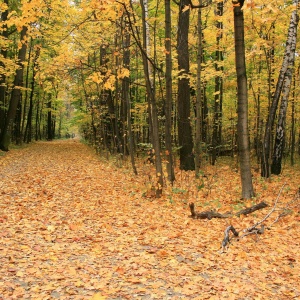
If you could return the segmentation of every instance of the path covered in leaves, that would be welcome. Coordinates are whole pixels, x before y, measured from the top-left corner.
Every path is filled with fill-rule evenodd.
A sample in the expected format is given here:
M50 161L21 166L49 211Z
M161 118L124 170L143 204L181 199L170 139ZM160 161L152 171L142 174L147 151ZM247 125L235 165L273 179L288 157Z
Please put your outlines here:
M92 150L76 141L38 142L24 149L12 150L0 158L0 299L209 299L299 299L300 295L300 237L299 214L294 213L275 224L261 237L250 236L238 241L234 241L225 254L219 252L224 230L230 221L238 230L248 227L265 215L268 210L239 219L192 220L186 203L168 201L168 197L157 199L143 197L144 182L141 176L135 179L130 170L117 168L98 158Z

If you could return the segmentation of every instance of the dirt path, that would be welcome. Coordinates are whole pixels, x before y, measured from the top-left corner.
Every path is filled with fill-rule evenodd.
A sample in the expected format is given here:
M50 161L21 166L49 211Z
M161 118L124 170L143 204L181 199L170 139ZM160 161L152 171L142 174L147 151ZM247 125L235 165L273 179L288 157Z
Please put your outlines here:
M299 241L295 241L294 234L299 231L299 221L289 225L289 231L273 233L255 243L252 238L235 244L225 255L218 252L224 229L229 221L223 220L200 221L188 219L188 209L183 205L171 205L163 199L153 201L142 197L142 182L138 182L128 170L115 168L98 159L88 147L71 140L56 142L41 142L20 150L13 150L0 159L0 299L207 299L295 299L300 296L299 257Z

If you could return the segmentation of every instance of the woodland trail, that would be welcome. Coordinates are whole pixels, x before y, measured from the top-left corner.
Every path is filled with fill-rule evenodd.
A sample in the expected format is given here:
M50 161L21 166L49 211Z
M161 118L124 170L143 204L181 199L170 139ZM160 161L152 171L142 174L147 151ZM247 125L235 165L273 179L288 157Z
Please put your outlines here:
M186 204L171 204L164 199L149 199L142 196L142 180L133 176L130 170L117 168L101 160L85 145L73 140L64 141L40 142L23 149L12 150L0 158L0 300L17 299L168 299L295 299L300 296L299 217L279 225L258 240L253 236L234 243L226 253L220 254L219 249L228 220L191 220ZM244 228L252 221L253 216L234 221L237 227Z

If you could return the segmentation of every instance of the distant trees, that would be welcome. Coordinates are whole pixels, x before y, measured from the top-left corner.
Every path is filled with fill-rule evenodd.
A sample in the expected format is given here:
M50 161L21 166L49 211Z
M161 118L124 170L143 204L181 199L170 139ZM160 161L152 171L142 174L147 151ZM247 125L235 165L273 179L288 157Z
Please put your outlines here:
M34 136L36 140L42 138L52 139L55 134L55 122L57 113L63 117L56 109L58 99L53 91L47 91L48 88L52 89L53 85L53 80L57 80L58 76L49 76L39 68L40 51L44 40L39 30L41 26L40 20L45 16L43 10L47 8L37 0L35 1L21 3L14 1L5 0L1 8L1 24L0 29L1 49L0 64L1 68L0 75L0 150L7 151L11 142L18 144L25 142L30 142ZM42 49L43 54L46 49Z

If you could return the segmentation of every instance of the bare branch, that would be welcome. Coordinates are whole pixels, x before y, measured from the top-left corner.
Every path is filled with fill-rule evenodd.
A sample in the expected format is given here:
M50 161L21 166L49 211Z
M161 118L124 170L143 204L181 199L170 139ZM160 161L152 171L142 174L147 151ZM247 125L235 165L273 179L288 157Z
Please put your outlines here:
M252 226L246 229L245 228L245 232L250 232L254 230L257 226L261 224L273 213L275 209L280 196L283 189L286 184L285 182L281 188L277 196L276 200L272 209L271 210L263 219Z

